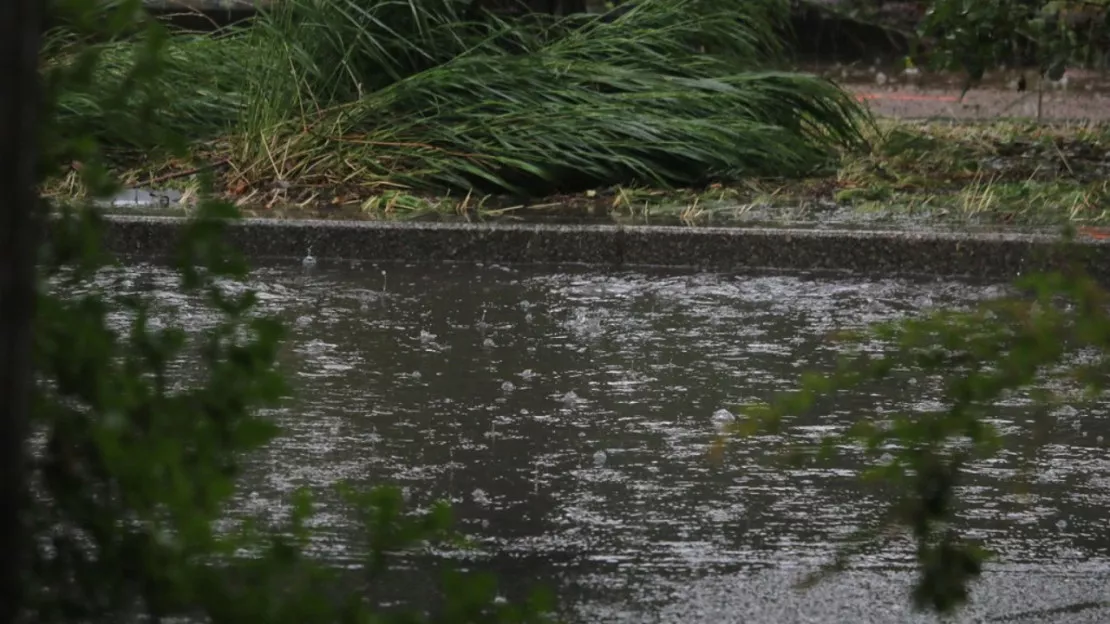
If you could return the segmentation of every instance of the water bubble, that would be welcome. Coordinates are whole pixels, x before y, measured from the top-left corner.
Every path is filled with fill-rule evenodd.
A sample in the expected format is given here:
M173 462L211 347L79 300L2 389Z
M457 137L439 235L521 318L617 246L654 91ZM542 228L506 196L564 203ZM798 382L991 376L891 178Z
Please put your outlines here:
M414 379L421 379L422 375L420 371L413 371L410 376Z
M1100 435L1096 437L1096 441L1098 444L1102 444L1104 441L1104 436L1102 435Z
M573 329L582 334L588 337L596 336L602 332L601 319L595 316L591 316L587 310L581 309L575 310L575 317L571 324Z
M1071 405L1064 405L1055 410L1055 415L1059 417L1073 417L1079 414L1079 410Z
M595 467L601 467L605 465L607 461L607 453L603 450L598 450L593 456L593 460Z
M711 509L706 512L707 517L710 521L719 523L726 522L730 519L728 511L721 509Z
M536 373L530 369L526 369L518 374L522 379L530 379L536 377L538 373Z
M501 390L506 393L512 392L515 388L514 384L510 381L505 380L501 385Z
M569 407L572 407L578 403L580 399L578 395L572 390L564 394L561 398L562 402Z
M722 408L715 411L712 416L712 422L718 427L723 427L735 422L736 418L729 410Z
M1057 521L1056 526L1058 529L1062 530L1066 529L1066 528L1068 524L1066 520L1062 519L1061 519Z
M423 343L428 343L433 342L437 338L436 334L431 333L425 330L421 330L419 336L420 341Z
M482 343L482 347L487 349L491 349L497 346L491 338L485 338Z
M490 504L491 500L487 493L483 490L479 488L475 488L471 494L471 496L474 502L480 505L486 506Z
M310 246L306 255L302 261L302 266L307 269L314 267L317 263L316 258L312 254L311 248Z

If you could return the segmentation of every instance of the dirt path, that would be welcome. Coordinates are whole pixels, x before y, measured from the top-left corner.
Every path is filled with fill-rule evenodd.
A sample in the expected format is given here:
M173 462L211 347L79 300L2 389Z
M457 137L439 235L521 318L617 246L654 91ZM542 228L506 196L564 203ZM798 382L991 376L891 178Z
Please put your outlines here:
M1037 118L1038 96L1036 92L1019 93L1015 91L995 88L973 89L960 102L958 89L877 88L873 85L844 85L878 115L901 118L930 118L939 117L965 120L1006 118ZM1057 90L1044 92L1041 107L1041 119L1053 121L1074 120L1110 121L1110 94L1094 91Z

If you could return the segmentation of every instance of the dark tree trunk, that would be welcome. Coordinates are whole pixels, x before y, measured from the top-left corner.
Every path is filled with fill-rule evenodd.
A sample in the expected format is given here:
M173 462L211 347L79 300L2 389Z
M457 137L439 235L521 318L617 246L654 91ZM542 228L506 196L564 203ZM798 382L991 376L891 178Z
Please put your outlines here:
M23 496L23 442L28 419L32 339L31 328L33 316L37 189L36 185L38 81L38 60L43 0L0 0L0 167L0 624L15 623L22 607L23 557L26 537L21 519Z

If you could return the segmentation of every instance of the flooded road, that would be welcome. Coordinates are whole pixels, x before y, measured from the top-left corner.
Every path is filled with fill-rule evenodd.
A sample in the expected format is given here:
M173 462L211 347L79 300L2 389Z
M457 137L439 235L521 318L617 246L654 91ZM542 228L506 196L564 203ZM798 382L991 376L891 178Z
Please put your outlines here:
M237 502L238 513L284 514L294 487L309 486L321 494L319 554L340 565L359 561L358 529L327 488L343 479L364 485L392 483L406 488L415 504L450 498L462 529L478 541L477 553L442 553L439 558L502 574L505 595L515 597L534 581L554 588L569 622L800 623L930 622L908 610L913 558L908 544L895 538L861 556L850 571L806 593L789 587L792 580L828 561L839 540L872 521L886 499L852 478L853 463L788 470L771 465L767 441L738 442L719 466L705 456L723 410L791 388L800 371L830 366L836 353L826 336L833 331L1003 293L1003 288L928 281L824 277L457 266L330 266L324 260L308 273L298 263L256 270L249 285L259 291L263 311L281 316L291 333L282 357L297 395L273 415L288 433L256 458ZM1110 503L1110 424L1104 409L1065 412L1043 447L1029 442L1030 413L1017 398L999 409L997 423L1006 434L1007 448L998 460L978 467L966 491L965 527L999 554L959 622L1110 622L1110 531L1105 520ZM174 292L174 274L146 265L129 268L119 288L152 292L162 309L195 329L212 322L195 302ZM853 405L845 403L790 432L794 439L809 439L852 422ZM929 397L907 387L891 387L872 399L888 410L928 404ZM411 564L406 600L419 600L434 559ZM1037 466L1027 489L1013 482L1024 460Z

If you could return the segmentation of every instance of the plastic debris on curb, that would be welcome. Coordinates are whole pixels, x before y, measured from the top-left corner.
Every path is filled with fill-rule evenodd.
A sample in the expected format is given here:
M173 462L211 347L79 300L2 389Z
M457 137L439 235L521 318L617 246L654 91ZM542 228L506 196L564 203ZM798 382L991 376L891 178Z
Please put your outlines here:
M103 207L120 208L167 208L175 207L181 203L183 198L182 192L174 190L155 190L140 188L127 188L109 199L99 201L98 204Z

